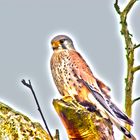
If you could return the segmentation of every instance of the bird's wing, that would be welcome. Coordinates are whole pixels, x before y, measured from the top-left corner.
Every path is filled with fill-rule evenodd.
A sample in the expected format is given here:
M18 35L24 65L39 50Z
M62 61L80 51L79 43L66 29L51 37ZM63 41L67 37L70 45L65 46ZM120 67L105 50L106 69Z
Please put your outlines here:
M103 82L96 78L97 83L102 92L106 95L106 97L110 99L109 91L110 93L111 89L107 86L103 83Z
M133 124L132 120L127 117L114 103L110 100L110 95L109 97L107 93L111 90L104 84L104 83L99 80L95 78L86 62L85 61L79 53L75 51L72 51L71 54L73 61L72 63L75 63L75 67L73 67L73 71L77 77L78 79L82 80L85 85L91 92L95 99L105 108L108 113L121 120L128 124L133 125ZM104 89L106 90L103 90Z
M123 112L110 100L106 100L109 106L113 111L117 117L126 123L130 124L128 125L133 125L133 121Z
M95 90L97 89L94 89L94 87L90 85L82 79L79 79L79 81L83 82L86 87L90 90L92 94L89 94L93 96L94 96L95 100L97 100L97 101L106 111L108 115L109 113L108 117L109 115L111 120L121 132L123 132L124 135L132 140L136 140L136 138L131 134L132 133L128 131L130 130L128 130L123 126L121 125L120 120L120 119L127 123L131 125L133 124L132 120L131 120L121 111L120 111L116 105L110 101L110 102L103 97L100 93ZM89 97L93 98L91 96ZM92 102L92 99L91 100Z
M93 97L94 95L94 97L98 102L111 116L116 117L116 116L112 110L109 106L109 105L106 101L103 95L100 94L93 86L88 84L87 82L82 79L78 79L82 81L80 82L84 82L83 83L89 90L90 91L91 91ZM92 98L91 95L90 97Z
M125 113L120 110L110 99L110 97L108 93L111 91L109 87L107 86L101 81L96 78L97 82L98 85L103 93L106 93L103 95L106 95L105 98L107 102L107 103L109 106L113 111L117 117L126 123L131 124L129 125L133 125L133 121L130 119L129 118L126 114L125 116Z
M94 99L101 107L107 114L115 125L116 125L119 130L123 132L126 136L132 140L135 140L134 136L124 127L121 124L120 120L122 120L127 123L132 125L133 123L123 112L119 110L117 106L113 103L111 102L109 98L107 98L106 93L107 92L102 92L101 87L102 83L94 77L90 69L86 63L85 61L80 54L75 51L76 52L72 52L73 54L71 56L73 62L71 62L75 64L74 68L73 66L72 69L72 70L76 76L79 80L80 81L88 88L90 92L91 98L95 98ZM100 84L100 88L99 86ZM75 56L72 56L73 55Z
M88 81L89 84L94 85L95 88L101 91L102 91L103 94L108 98L110 98L109 94L110 90L111 89L107 86L101 81L94 76L90 68L87 64L85 60L83 58L77 51L73 50L69 51L71 58L71 62L76 66L74 67L73 68L77 75L80 75L83 80Z
M91 92L94 97L106 110L109 114L118 119L130 125L133 125L133 121L115 105L112 101L107 98L102 94L97 91L96 90L92 85L90 85L82 79L82 80L85 85Z
M120 121L119 121L120 119L127 123L131 125L133 124L132 120L129 119L123 112L119 110L117 106L113 103L110 101L108 104L108 100L105 99L101 94L96 91L96 89L92 88L94 87L88 84L88 83L81 79L78 80L81 80L85 85L91 92L94 97L100 104L110 115L109 114L111 121L112 119L112 121L120 131L122 131L125 136L132 140L136 140L136 138L132 135L130 131L125 128L125 127L121 125Z

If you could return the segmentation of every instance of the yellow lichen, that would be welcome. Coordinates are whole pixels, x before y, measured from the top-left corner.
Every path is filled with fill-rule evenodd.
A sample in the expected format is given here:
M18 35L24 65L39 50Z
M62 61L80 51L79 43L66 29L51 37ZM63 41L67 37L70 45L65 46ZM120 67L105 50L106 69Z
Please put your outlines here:
M93 140L101 140L103 139L114 140L113 131L111 122L103 118L99 113L95 112L91 112L87 111L84 107L77 103L72 97L68 96L60 100L57 99L53 101L53 106L54 104L55 109L62 121L67 131L69 139L72 140Z
M17 112L8 106L0 102L0 140L50 140L50 138L46 132L41 126L39 123L33 122L26 116L18 112Z

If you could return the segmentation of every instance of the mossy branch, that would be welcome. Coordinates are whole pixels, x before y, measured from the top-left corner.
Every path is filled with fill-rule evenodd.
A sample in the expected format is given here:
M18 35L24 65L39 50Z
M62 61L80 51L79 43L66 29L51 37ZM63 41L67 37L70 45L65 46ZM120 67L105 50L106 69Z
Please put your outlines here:
M0 103L0 140L24 140L22 139L31 140L51 140L50 136L49 135L38 122L34 122L26 116L18 111L16 111L12 108L5 104L1 102Z
M132 116L132 105L135 101L139 100L138 98L133 100L132 99L132 91L133 87L134 73L139 70L140 70L140 66L138 66L134 67L134 60L135 54L134 50L139 47L140 47L140 44L136 45L133 43L132 38L132 33L131 35L128 29L127 18L128 14L137 0L129 0L128 3L122 11L121 13L120 8L118 4L118 0L116 0L114 6L115 9L117 13L118 13L120 17L121 31L120 31L123 36L124 36L125 42L126 55L127 65L127 72L125 80L125 110L126 114L130 117ZM130 131L131 129L130 125L126 125L126 128ZM124 140L128 139L125 137L124 137Z
M90 112L82 106L75 100L70 96L68 96L59 100L57 99L53 100L53 104L55 109L63 123L66 129L69 139L70 140L104 140L102 139L110 140L114 140L114 135L113 137L114 131L113 133L112 123L108 120L102 117L98 111L92 112Z

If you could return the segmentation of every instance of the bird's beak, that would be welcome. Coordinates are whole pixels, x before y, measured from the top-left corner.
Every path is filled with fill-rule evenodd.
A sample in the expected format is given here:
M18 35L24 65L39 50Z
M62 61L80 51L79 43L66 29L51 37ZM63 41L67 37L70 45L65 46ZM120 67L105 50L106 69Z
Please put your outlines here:
M53 49L57 49L60 45L60 41L53 41L51 42Z

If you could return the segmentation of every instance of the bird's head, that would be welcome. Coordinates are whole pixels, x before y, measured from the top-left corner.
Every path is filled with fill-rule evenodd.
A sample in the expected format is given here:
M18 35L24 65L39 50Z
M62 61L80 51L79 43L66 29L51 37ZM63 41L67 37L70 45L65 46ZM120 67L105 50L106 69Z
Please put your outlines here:
M64 35L58 35L54 37L51 42L52 48L54 50L61 50L68 49L69 50L74 49L74 46L72 41L68 36Z

